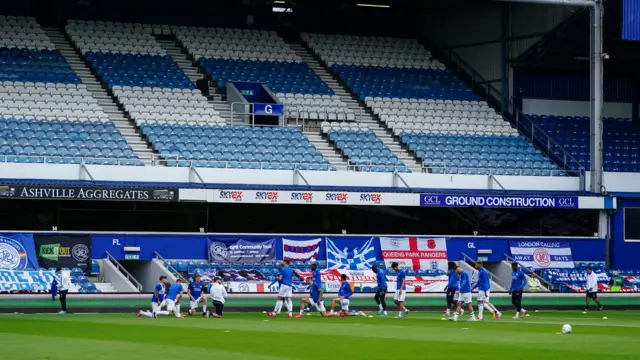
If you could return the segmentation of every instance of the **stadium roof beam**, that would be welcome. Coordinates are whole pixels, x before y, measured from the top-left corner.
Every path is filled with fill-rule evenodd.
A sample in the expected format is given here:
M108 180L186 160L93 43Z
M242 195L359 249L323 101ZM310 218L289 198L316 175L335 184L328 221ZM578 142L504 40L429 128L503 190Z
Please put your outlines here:
M592 0L594 1L588 0L494 0L497 1L519 3L542 4L568 6L585 7L594 7L597 0Z

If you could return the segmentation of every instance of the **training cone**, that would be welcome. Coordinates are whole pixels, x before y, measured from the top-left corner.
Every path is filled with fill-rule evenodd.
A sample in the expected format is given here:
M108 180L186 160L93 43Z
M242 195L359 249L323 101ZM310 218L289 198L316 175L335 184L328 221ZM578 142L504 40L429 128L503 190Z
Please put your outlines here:
M603 317L603 320L607 320L608 319L605 315L605 317Z

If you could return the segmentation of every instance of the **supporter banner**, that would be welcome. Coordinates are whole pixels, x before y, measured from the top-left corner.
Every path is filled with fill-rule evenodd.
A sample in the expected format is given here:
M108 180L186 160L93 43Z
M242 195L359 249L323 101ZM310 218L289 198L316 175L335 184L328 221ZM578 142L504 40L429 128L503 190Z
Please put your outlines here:
M337 269L360 270L370 269L377 261L376 254L376 248L379 243L378 238L372 237L368 239L354 239L326 238L326 255L327 267L331 269Z
M321 238L309 240L293 240L282 238L283 248L283 259L289 260L292 262L308 262L317 260L319 251L320 244L322 240Z
M304 204L327 205L371 205L394 206L419 206L415 194L407 193L356 192L336 192L314 191L276 191L244 190L214 190L213 202L232 203L258 203L281 204Z
M39 269L37 257L35 249L33 235L29 233L7 234L0 234L0 269L13 270Z
M37 251L39 266L45 268L55 268L59 267L70 268L81 268L86 275L91 272L91 235L63 234L48 235L44 234L35 234L34 239L35 247Z
M276 239L271 239L264 241L248 241L243 239L231 240L220 238L208 238L207 243L209 262L216 262L241 263L261 263L270 262L272 263L276 261Z
M574 263L571 248L569 242L533 241L510 241L511 256L522 265L526 267L535 269L554 268L574 268Z
M0 185L0 198L41 199L93 200L126 201L178 201L178 189L129 188L111 187L83 187L61 186Z
M578 202L578 197L533 196L501 195L492 196L480 195L454 195L432 194L420 194L420 206L441 207L474 207L497 208L556 208L575 209L579 208Z
M387 268L389 268L393 262L397 262L401 268L410 268L414 270L423 269L436 269L447 270L447 257L446 238L406 237L407 238L394 237L380 237L380 246L383 259Z
M53 271L43 270L28 271L14 270L0 270L0 292L13 292L20 291L43 292L48 292L55 275Z

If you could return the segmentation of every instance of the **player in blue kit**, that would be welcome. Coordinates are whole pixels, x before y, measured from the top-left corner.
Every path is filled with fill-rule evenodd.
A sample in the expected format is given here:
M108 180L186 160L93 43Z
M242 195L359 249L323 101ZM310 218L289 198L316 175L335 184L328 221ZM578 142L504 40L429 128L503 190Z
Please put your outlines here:
M164 304L164 299L166 288L168 281L166 276L160 276L159 283L155 285L154 290L151 301L151 311L144 311L140 310L137 316L139 318L143 316L151 318L156 318L156 313L161 310L161 308Z
M455 262L449 262L448 265L449 270L448 273L448 283L446 289L446 295L447 307L445 311L445 316L449 317L452 309L456 310L457 306L457 302L455 298L456 293L458 292L458 288L460 280L458 275L455 271L457 266Z
M201 277L200 274L196 274L193 282L190 283L187 290L187 294L190 299L190 304L189 315L195 315L196 311L200 304L202 304L202 312L203 316L206 316L207 302L206 298L206 294L203 293L204 285L201 281Z
M169 315L172 311L176 317L181 318L185 316L180 314L180 301L182 297L183 290L182 279L177 279L176 283L170 285L168 289L165 297L165 301L167 309L166 311L159 311L155 314L160 315Z
M304 313L305 309L309 304L315 308L320 313L322 317L330 317L334 315L328 314L324 305L323 291L320 284L314 281L313 277L307 277L305 280L310 288L310 297L306 297L301 299L300 309L300 313L295 318L304 318Z
M469 276L466 272L465 273L459 265L455 270L455 271L459 279L459 283L457 287L457 290L455 295L457 299L457 308L455 313L453 317L449 318L450 321L457 321L459 316L462 315L462 304L464 303L470 313L470 317L469 321L476 321L475 315L472 304L472 291Z
M396 282L397 289L394 295L394 303L399 307L399 313L395 318L400 318L408 316L409 311L404 305L406 294L406 271L399 268L399 264L396 262L391 263L391 268L395 271L397 275Z
M483 266L483 261L476 261L476 268L478 271L478 282L472 287L472 291L477 288L478 290L477 302L478 304L478 320L483 321L483 312L485 308L491 313L494 320L499 320L502 314L489 302L490 296L490 276L487 270Z
M289 260L285 259L282 264L282 268L281 268L275 278L280 282L279 294L277 300L276 305L273 312L268 313L269 316L274 317L279 313L284 303L287 308L288 312L288 317L291 318L293 317L292 313L293 309L292 301L293 283L293 271L289 265L290 264Z
M511 286L509 292L512 297L512 303L516 308L516 314L512 319L519 319L520 315L525 318L526 314L526 310L522 306L522 298L524 289L527 283L526 277L523 271L517 267L518 265L515 261L512 265L512 279Z
M377 314L381 316L387 316L387 308L385 298L388 287L386 277L384 273L377 265L373 265L372 270L376 275L376 279L377 283L376 292L374 298L375 301L378 306L379 310Z
M347 274L341 274L340 281L340 286L338 294L338 297L333 299L332 301L330 314L334 314L335 303L340 303L341 309L338 313L341 317L356 316L367 316L362 312L350 312L349 309L350 302L350 298L353 294L353 290L350 283L347 280Z

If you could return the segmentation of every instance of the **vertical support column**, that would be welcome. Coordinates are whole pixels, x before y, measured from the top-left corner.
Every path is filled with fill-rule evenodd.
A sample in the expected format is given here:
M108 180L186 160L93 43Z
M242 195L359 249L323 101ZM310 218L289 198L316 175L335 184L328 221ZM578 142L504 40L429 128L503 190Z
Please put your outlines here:
M590 134L591 182L590 191L600 193L603 185L603 155L602 136L603 132L602 115L603 91L602 41L602 0L597 0L590 12L591 25L590 26L590 60L591 82L590 91L591 95L590 104Z
M609 214L604 210L600 210L598 216L598 237L605 240L605 257L606 267L609 268L611 257L611 237L609 233L610 226L609 225Z
M508 61L510 52L507 39L510 32L510 4L505 2L501 4L501 81L501 102L502 106L501 110L503 114L507 110L507 106L509 99L509 74L507 61ZM487 84L488 87L491 84Z

